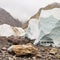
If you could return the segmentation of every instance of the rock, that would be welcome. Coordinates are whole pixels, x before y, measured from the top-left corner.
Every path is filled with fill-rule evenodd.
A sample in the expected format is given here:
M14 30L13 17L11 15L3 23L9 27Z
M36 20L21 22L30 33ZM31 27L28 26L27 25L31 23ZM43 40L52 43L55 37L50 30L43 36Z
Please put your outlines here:
M0 40L4 41L7 40L7 37L3 36L0 36Z
M57 48L52 48L49 53L53 55L57 54L58 50Z
M7 40L7 37L3 36L0 36L0 49L1 49L5 50L5 46L7 48L8 43L9 44Z
M16 57L14 56L13 55L13 59L16 60Z
M58 54L54 56L57 58L60 59L60 54Z
M16 36L11 36L7 38L9 42L13 43L14 44L19 44L21 42L21 38L20 40L18 36L14 37Z
M12 46L8 48L8 52L12 52L13 51L17 56L22 55L32 54L34 54L32 55L37 54L38 50L36 47L35 47L30 43L29 43L25 45L12 45Z
M34 59L32 60L36 60L36 57L31 57Z
M39 52L40 53L36 54L36 57L41 58L42 58L42 54Z
M8 60L15 60L13 58L9 57Z
M3 47L2 50L5 51L8 49L5 47Z

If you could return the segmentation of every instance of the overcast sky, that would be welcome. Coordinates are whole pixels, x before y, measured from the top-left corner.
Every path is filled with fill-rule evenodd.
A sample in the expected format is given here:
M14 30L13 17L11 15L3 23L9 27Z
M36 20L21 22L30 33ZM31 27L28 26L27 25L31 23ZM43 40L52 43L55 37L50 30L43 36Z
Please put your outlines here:
M10 13L13 17L18 18L18 19L23 21L27 20L39 10L39 8L43 7L54 2L56 2L60 3L60 0L0 0L0 7L1 7L8 11L9 13L10 11Z

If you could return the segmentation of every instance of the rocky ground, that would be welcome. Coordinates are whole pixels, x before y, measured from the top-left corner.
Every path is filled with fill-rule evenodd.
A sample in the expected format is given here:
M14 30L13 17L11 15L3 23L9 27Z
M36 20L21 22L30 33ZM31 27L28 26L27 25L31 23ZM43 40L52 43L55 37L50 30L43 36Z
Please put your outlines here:
M15 56L17 55L13 53L9 53L7 50L11 45L22 44L32 43L34 41L30 41L29 39L22 37L12 37L14 36L8 38L4 37L0 37L0 60L60 60L60 48L55 48L57 47L53 48L55 47L47 47L39 46L37 47L39 51L36 55L29 54L27 55L19 56Z

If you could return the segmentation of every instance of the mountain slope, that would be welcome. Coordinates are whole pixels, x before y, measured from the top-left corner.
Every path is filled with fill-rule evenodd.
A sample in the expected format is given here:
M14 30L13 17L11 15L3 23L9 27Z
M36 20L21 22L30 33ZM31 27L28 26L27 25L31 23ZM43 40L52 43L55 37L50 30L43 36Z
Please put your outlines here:
M22 23L18 20L13 18L8 12L1 8L0 9L0 24L8 24L13 26L20 27L22 26Z

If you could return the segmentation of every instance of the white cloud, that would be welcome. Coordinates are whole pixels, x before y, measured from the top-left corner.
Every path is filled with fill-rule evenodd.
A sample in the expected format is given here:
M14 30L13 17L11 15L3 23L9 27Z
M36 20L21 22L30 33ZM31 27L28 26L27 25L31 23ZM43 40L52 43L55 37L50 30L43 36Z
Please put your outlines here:
M51 3L56 2L60 3L60 0L0 0L0 7L4 8L5 9L9 12L12 13L10 14L14 16L14 17L19 19L23 21L26 20L36 13L40 7L47 5Z

